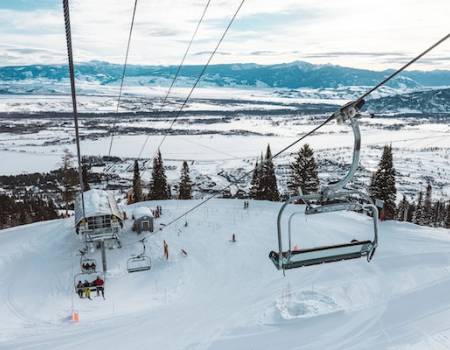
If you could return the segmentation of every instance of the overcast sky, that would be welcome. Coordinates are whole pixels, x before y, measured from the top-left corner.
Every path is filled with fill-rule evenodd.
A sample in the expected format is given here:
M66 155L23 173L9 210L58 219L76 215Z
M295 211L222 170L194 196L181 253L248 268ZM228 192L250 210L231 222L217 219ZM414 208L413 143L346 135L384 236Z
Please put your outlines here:
M212 63L251 62L266 64L303 60L313 63L328 63L362 68L377 69L394 68L450 32L450 0L247 0ZM0 0L0 66L10 65L62 63L66 62L62 6L60 0ZM133 64L178 64L207 0L139 0L129 62ZM70 0L75 61L101 60L122 64L134 0ZM211 5L185 64L202 64L207 60L209 51L214 48L229 19L241 0L211 0ZM450 69L450 40L416 65L413 69Z

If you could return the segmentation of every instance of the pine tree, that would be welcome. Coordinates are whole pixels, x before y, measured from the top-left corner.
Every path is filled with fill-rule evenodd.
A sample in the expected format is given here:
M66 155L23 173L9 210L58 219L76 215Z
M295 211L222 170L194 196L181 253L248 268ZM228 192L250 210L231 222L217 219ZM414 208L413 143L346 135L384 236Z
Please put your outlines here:
M395 202L396 198L396 189L395 170L393 165L392 146L384 146L382 157L378 166L378 168L371 181L370 192L372 198L376 198L384 201L384 211L385 219L391 219L395 218L396 204Z
M169 197L168 185L162 158L160 150L158 152L157 157L154 158L153 163L152 176L152 180L150 185L149 198L152 200L161 200L168 199Z
M142 188L142 184L138 160L134 160L133 184L133 202L135 203L143 201L144 199Z
M411 202L409 205L407 215L407 222L413 222L414 217L416 209L416 207L415 203Z
M437 227L438 227L442 225L441 216L442 218L441 212L442 214L442 203L438 200L434 202L434 203L432 206L432 220L431 222L432 226Z
M279 194L278 190L277 183L270 147L268 144L260 178L260 199L264 200L277 201L279 200Z
M54 219L58 218L58 214L55 207L54 203L52 199L48 199L47 208L47 219Z
M254 199L258 199L257 197L259 185L260 167L258 160L257 158L256 162L255 167L253 172L251 181L250 186L249 194L250 198Z
M432 187L430 183L427 184L425 198L423 206L423 217L422 224L425 225L431 225L432 223L432 215L433 217L432 208Z
M291 177L288 186L291 195L299 195L299 188L301 188L303 194L307 194L316 193L319 188L319 182L317 166L312 148L306 143L299 151L296 156L294 162L290 164L291 172Z
M62 175L62 197L65 204L66 215L68 215L68 211L70 202L72 202L74 198L77 181L77 173L73 167L73 155L66 149L63 156L61 169Z
M412 222L419 225L423 225L423 195L422 191L420 191L418 196L418 200L416 206L413 217Z
M264 170L264 157L262 152L261 152L259 165L258 172L257 186L256 193L256 199L261 200L265 198L263 198L264 194L264 189L262 183L263 174Z
M447 205L446 210L446 215L444 223L444 227L450 229L450 201Z
M192 199L192 182L190 178L190 173L187 161L183 161L180 178L179 191L178 198L181 199Z
M90 190L89 179L89 169L87 164L83 164L82 167L82 173L83 187L83 191L88 191Z
M403 194L402 200L399 204L397 212L397 217L395 218L399 221L407 221L409 207L409 203L405 196Z
M172 197L172 188L170 184L167 184L167 188L166 192L167 196L167 199L171 199Z
M440 205L440 208L438 216L438 226L443 227L445 226L446 212L446 206L444 201L439 201Z

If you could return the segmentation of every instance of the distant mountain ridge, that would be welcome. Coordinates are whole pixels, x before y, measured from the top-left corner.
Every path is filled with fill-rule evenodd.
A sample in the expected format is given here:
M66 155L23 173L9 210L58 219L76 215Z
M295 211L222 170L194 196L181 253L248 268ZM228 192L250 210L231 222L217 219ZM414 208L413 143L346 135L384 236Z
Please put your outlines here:
M389 74L393 70L376 71L331 65L317 65L300 61L290 63L270 65L246 64L219 64L209 66L201 82L202 86L231 87L258 87L294 89L303 88L336 88L348 86L373 86ZM15 93L14 85L35 81L58 82L66 80L68 76L67 66L63 65L31 65L21 66L0 67L0 93ZM418 89L422 88L450 86L450 71L437 71L408 71L391 81L387 86L397 89ZM126 85L162 86L168 85L178 66L157 66L129 65L127 68ZM77 79L102 85L113 85L118 84L122 71L122 65L96 61L77 64L76 69ZM196 78L203 66L199 65L189 65L182 68L179 79L178 86L189 86Z
M378 113L384 113L388 112L393 113L450 113L450 88L445 89L440 89L400 94L368 100L364 108L369 112Z

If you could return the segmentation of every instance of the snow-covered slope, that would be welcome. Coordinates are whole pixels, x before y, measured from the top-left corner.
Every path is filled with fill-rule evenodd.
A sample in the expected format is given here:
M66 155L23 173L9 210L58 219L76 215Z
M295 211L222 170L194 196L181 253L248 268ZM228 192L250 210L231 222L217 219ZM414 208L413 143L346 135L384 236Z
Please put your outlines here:
M288 271L286 277L276 270L267 257L269 251L276 248L275 220L280 203L252 202L246 212L239 200L216 200L187 217L188 227L183 221L151 236L148 240L153 263L151 271L127 275L125 268L128 256L139 251L136 233L124 232L122 249L108 251L109 274L106 287L106 299L80 300L73 292L73 276L79 269L76 253L80 245L72 231L73 219L52 221L0 231L0 349L306 349L442 349L450 347L450 234L448 230L431 229L395 222L383 222L380 228L380 246L373 261L358 260ZM304 247L370 237L371 220L352 213L337 213L311 217L296 216L294 244ZM166 222L193 205L194 201L162 201L163 215L157 224ZM165 238L169 245L170 258L167 263L162 256L162 242ZM80 314L80 323L69 322L72 305ZM183 247L189 253L186 258L178 253ZM228 242L234 232L238 243Z

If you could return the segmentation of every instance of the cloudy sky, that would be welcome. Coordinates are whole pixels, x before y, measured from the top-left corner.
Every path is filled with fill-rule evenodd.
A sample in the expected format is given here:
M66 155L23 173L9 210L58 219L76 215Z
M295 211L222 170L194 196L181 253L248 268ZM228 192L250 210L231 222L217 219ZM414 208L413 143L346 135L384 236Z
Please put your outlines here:
M450 32L450 0L247 0L212 63L253 62L263 64L279 63L300 60L316 63L329 63L364 68L377 69L394 68ZM44 64L65 62L65 46L61 0L0 0L0 66L36 63ZM178 64L207 0L139 0L129 62L133 64ZM102 60L122 64L134 0L71 0L71 11L75 61ZM199 64L204 63L241 0L211 0L210 7L185 64ZM450 40L416 65L413 69L450 69Z

